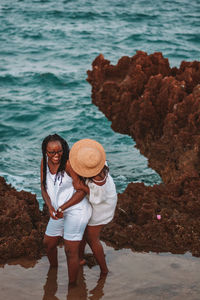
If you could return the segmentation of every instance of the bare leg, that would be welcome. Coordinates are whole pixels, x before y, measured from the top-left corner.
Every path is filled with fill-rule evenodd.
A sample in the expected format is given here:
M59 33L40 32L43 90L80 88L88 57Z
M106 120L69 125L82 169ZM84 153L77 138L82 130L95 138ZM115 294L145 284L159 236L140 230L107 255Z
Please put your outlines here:
M86 235L87 241L92 250L93 253L100 267L102 276L103 275L108 273L108 270L105 258L104 250L99 238L101 229L102 229L103 225L99 225L97 226L87 226L86 233Z
M59 236L53 237L45 235L44 238L43 242L46 248L47 256L49 260L50 266L52 267L56 267L58 266L57 251L57 247L59 240L60 237Z
M84 254L86 243L85 233L82 240L80 243L79 249L79 253L80 265L84 265L86 262L84 258Z
M68 269L69 285L74 285L76 284L79 268L79 250L80 242L82 241L74 241L64 240L65 246L65 250L67 261Z

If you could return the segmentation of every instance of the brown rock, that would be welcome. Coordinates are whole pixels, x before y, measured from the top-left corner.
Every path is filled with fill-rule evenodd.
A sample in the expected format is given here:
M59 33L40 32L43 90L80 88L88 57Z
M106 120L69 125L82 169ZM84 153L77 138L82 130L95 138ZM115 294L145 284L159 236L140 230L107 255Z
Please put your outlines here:
M0 177L0 263L6 263L8 260L24 256L28 258L35 259L39 258L44 253L43 244L42 242L48 218L48 216L45 209L41 212L35 195L24 191L19 192L17 191L5 182L4 178Z
M116 213L113 222L105 227L102 234L102 239L111 241L117 247L127 246L139 251L148 251L182 253L189 251L195 255L200 257L200 223L199 219L200 211L200 123L200 62L182 62L179 68L170 68L168 60L163 57L161 53L155 53L151 55L138 51L134 57L122 57L115 67L109 61L104 59L103 55L98 56L93 63L93 70L88 72L88 81L92 86L92 100L112 123L112 128L118 132L130 135L136 141L136 146L144 156L148 158L149 166L161 176L163 184L148 187L143 184L131 183L119 197ZM157 214L161 214L161 221L156 218Z

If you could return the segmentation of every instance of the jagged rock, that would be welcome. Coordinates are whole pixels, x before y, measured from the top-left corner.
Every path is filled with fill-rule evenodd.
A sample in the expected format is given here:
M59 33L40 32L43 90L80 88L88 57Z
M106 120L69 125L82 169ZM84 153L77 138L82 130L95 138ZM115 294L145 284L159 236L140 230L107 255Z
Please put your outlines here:
M149 187L142 184L130 183L124 193L120 194L115 217L112 223L106 226L101 237L112 242L118 247L128 246L140 251L170 251L174 253L183 253L190 250L196 256L200 256L200 235L198 218L200 211L200 186L199 182L200 164L200 62L182 62L179 68L170 68L168 60L160 52L149 55L139 50L134 57L122 57L114 67L109 61L104 58L102 54L97 57L92 64L92 70L88 72L88 81L92 86L92 100L112 123L111 127L118 132L129 135L135 140L136 146L144 156L148 158L148 165L161 176L163 183L157 186ZM157 220L155 215L159 212L162 220Z
M4 178L0 176L0 263L4 263L11 259L21 257L26 257L31 259L36 258L34 259L40 258L44 251L42 242L48 218L47 210L40 211L38 201L36 200L36 196L28 192L22 191L19 192L6 183Z

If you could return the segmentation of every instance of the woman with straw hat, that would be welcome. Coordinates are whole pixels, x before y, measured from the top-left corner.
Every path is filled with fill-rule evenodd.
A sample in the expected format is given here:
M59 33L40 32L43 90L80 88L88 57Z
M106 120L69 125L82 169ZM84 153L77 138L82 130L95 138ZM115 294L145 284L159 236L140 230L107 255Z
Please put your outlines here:
M106 155L103 146L95 140L87 139L82 139L75 143L70 150L69 159L70 164L73 170L80 176L80 180L73 183L76 189L85 191L89 196L89 201L92 206L92 214L85 232L85 237L101 269L101 275L109 273L105 259L103 247L100 241L100 233L104 225L111 221L113 218L117 201L117 197L116 188L113 179L109 173L109 169L106 162ZM81 259L84 253L85 243L86 242L82 241L80 252ZM70 205L66 203L60 209L66 209ZM80 264L84 264L83 260Z

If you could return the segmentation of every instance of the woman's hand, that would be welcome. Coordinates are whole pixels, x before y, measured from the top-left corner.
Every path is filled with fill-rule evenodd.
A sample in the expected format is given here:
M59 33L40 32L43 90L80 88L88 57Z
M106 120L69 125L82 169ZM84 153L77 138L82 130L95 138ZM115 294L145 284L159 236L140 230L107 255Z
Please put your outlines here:
M56 210L55 210L53 206L48 206L50 216L52 217L50 218L57 220L58 219Z
M63 218L63 212L59 212L57 209L56 215L57 219Z

